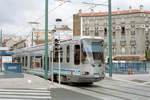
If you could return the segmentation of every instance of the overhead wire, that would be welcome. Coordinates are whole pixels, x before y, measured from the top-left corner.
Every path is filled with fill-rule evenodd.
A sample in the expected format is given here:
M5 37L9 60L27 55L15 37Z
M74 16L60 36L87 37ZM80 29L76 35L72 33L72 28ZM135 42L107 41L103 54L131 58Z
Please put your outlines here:
M48 11L50 15L50 13L51 13L58 8L67 2L68 1L63 1L65 2L62 2L57 6L56 7L51 9ZM14 33L18 35L18 33L23 33L21 32L26 30L23 30L26 28L23 28L26 27L27 30L27 26L29 29L28 24L24 24L23 26L25 26L20 29L22 30L20 30ZM39 17L34 21L38 21L44 17L46 15L43 15ZM63 21L69 21L66 19L69 19L73 16L72 15L68 17ZM84 10L86 11L90 9L89 7L88 9ZM27 37L31 34L30 33L26 35L28 36ZM105 3L105 2L104 1L104 3ZM52 26L52 25L51 24L51 26Z

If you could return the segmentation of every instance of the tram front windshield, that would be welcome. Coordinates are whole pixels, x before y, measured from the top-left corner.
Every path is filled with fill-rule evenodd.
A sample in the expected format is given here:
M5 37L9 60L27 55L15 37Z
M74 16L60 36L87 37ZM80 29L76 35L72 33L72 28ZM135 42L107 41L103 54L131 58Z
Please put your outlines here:
M83 65L84 64L89 64L87 63L94 64L100 64L104 62L104 58L103 54L102 43L100 40L93 40L87 39L89 40L82 40L82 47L81 51L82 51L81 57Z

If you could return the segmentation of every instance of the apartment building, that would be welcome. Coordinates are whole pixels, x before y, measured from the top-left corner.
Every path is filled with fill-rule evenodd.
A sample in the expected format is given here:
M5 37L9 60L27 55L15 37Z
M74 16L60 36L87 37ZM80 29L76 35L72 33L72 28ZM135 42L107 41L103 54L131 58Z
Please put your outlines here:
M117 11L112 11L112 49L113 57L118 56L129 56L127 55L134 56L141 56L145 57L145 51L150 50L150 11L145 11L143 5L140 5L139 9L132 9L131 5L128 10L120 10L118 7ZM78 14L74 14L73 19L73 35L76 36L84 36L99 37L103 37L105 41L105 56L108 56L108 12L94 12L92 9L90 13L83 13L80 9Z

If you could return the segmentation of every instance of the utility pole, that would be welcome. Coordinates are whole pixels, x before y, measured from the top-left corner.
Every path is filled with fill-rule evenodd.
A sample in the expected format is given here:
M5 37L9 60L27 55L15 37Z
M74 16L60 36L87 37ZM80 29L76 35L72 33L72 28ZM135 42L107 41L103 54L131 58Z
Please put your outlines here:
M109 19L109 77L112 77L112 30L111 26L112 28L111 21L111 0L108 0L108 9L109 15L108 13Z
M48 0L45 0L45 79L48 80Z

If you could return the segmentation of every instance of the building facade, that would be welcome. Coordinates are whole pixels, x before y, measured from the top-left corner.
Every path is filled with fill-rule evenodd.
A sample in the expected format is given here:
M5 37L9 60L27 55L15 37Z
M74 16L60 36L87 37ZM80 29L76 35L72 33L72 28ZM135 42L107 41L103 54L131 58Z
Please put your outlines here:
M113 11L112 14L112 49L113 57L118 56L136 55L141 56L145 56L145 52L146 50L150 50L150 11L144 11L143 6L141 5L139 10L136 9L136 10L129 7L129 10L125 10L121 11L120 10L118 7L117 11ZM93 10L89 13L82 13L82 11L80 9L78 14L74 14L73 19L73 35L76 36L86 36L99 37L103 37L105 41L105 55L108 56L108 12L96 12L98 13L93 12Z

